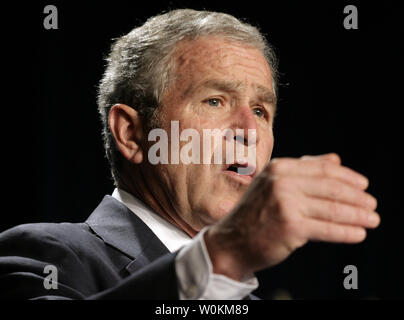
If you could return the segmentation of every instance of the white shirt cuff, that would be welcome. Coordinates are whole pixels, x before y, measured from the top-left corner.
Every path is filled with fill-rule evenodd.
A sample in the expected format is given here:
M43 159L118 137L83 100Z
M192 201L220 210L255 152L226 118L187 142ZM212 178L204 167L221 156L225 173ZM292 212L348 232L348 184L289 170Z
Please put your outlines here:
M179 291L179 296L181 300L191 299L196 300L240 300L249 294L258 287L258 281L256 277L247 280L242 282L236 281L226 276L213 273L212 265L205 243L203 235L206 231L208 227L204 227L195 237L190 244L180 249L176 257L175 265Z

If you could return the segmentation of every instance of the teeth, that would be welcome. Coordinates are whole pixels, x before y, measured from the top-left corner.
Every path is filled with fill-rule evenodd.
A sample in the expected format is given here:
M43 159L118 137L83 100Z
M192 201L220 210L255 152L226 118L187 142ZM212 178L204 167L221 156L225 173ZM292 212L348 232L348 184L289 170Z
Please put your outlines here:
M241 175L248 175L252 174L254 170L252 166L245 167L233 165L226 169L229 171L232 171L237 173Z
M238 167L237 169L237 173L241 175L249 175L253 173L253 168L249 166L247 167Z

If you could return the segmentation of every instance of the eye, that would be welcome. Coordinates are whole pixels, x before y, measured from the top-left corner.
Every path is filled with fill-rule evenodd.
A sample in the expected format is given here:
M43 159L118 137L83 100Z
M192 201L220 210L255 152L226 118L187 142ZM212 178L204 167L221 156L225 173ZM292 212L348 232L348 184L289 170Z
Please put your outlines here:
M209 106L214 107L219 107L221 103L221 100L216 98L211 98L205 101L207 102Z
M265 117L265 111L261 108L254 108L253 110L253 114L261 118L261 117Z

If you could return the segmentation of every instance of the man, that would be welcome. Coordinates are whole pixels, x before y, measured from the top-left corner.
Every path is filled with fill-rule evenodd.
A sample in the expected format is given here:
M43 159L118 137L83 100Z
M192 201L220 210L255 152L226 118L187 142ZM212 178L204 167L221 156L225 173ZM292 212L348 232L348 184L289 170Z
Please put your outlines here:
M99 108L104 127L103 135L107 154L116 186L112 196L106 196L84 224L35 224L19 226L0 234L0 279L1 295L6 298L57 299L253 299L251 292L259 286L254 273L282 262L295 250L310 240L349 243L358 243L366 238L366 228L375 228L379 223L375 199L364 191L368 185L368 179L341 165L340 158L335 154L296 159L288 158L270 160L274 141L272 128L276 109L276 62L272 49L257 29L226 14L189 10L176 10L150 19L143 25L117 40L112 49L99 92ZM203 161L188 161L183 149L190 142L181 133L192 129L195 136L204 137L207 129L219 130L203 141L204 146L218 137L223 141L221 158L215 158L217 148L204 149L198 154L198 148L192 148L192 159L203 157ZM157 129L167 133L167 145L154 154L157 137L153 133ZM227 162L228 146L237 145L235 159ZM47 270L55 270L56 276L50 282ZM178 131L172 129L177 123ZM253 156L248 152L253 147Z

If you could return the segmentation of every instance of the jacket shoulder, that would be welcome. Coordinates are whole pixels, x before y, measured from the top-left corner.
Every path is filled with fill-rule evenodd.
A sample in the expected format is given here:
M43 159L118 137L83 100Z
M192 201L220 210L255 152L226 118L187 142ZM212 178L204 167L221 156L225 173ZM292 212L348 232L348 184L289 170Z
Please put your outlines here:
M52 293L61 296L75 298L83 298L117 284L121 277L118 272L129 261L113 250L109 249L101 239L97 237L85 223L38 223L20 225L0 233L0 287L9 288L0 294L0 300L3 293L10 297L17 297L30 298L45 295L43 291L43 281L46 276L45 268L50 265L57 270L59 289ZM16 287L15 283L21 283L20 290Z
M23 244L25 249L33 249L38 245L45 246L43 245L52 246L64 246L72 248L79 246L95 237L86 224L82 223L34 223L32 224L25 224L17 226L0 233L0 255L4 255L8 251L14 251L18 248L19 244Z

